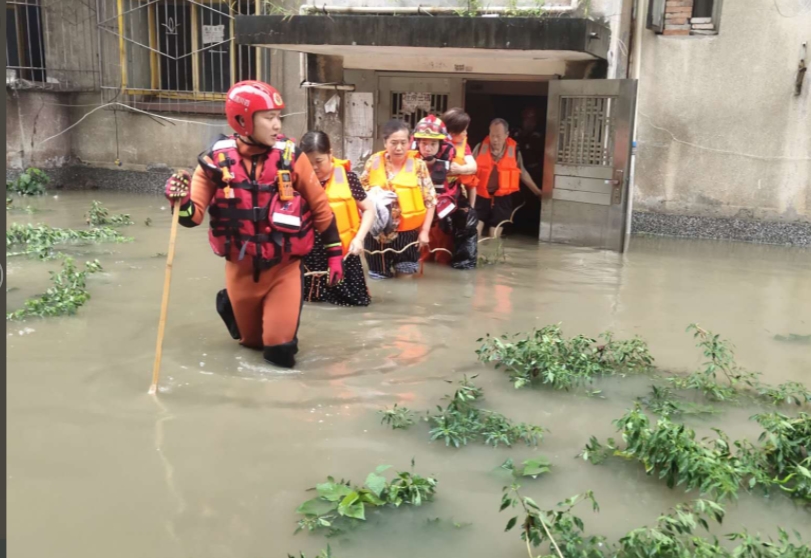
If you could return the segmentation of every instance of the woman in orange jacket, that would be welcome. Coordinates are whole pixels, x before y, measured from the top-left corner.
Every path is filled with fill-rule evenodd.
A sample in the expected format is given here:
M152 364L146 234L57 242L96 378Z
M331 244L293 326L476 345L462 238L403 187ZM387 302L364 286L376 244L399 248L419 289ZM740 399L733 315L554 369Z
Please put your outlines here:
M200 156L192 178L185 170L175 174L167 181L165 195L180 214L180 225L194 228L202 223L207 209L210 215L209 241L216 255L225 258L225 289L217 294L216 306L231 335L247 347L263 350L265 360L281 367L293 367L298 349L297 335L303 298L303 273L301 260L312 248L316 229L325 245L331 285L340 282L343 276L342 250L335 219L326 195L307 157L302 157L292 142L281 135L281 111L286 107L278 91L266 83L245 80L236 84L228 91L225 104L227 120L236 133L229 137L222 137Z
M316 235L314 249L304 259L305 270L313 275L305 275L305 295L308 302L328 302L341 306L368 306L371 301L360 257L363 251L364 240L374 223L374 207L362 186L357 174L351 171L350 161L342 161L333 156L329 136L321 131L305 133L300 143L300 148L310 161L317 176L326 193L335 216L344 256L344 281L334 286L328 285L328 261L325 247L320 235Z

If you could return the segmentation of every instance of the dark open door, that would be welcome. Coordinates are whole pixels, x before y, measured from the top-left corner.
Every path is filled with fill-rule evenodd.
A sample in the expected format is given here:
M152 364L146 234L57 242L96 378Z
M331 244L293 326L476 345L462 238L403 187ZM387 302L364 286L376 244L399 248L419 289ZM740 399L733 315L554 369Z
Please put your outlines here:
M557 80L550 82L541 217L540 240L619 251L624 250L629 189L628 180L637 80Z

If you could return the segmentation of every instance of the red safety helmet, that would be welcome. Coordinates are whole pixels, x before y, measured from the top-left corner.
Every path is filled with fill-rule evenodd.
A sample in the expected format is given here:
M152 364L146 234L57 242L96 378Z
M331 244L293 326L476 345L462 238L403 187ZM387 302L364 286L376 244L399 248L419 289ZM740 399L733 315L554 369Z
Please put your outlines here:
M253 115L257 112L269 110L281 110L285 108L284 102L278 91L273 87L263 82L252 80L237 82L229 89L225 103L225 109L228 123L239 135L250 136L253 132ZM237 115L242 117L242 125L237 119Z
M449 136L445 124L436 115L429 115L418 122L415 128L413 135L414 139L426 139L445 140Z

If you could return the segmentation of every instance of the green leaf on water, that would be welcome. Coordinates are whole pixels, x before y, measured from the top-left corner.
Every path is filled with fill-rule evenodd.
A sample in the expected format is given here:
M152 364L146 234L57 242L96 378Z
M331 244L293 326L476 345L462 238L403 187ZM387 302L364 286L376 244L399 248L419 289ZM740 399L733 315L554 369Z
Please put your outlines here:
M523 462L523 468L521 472L522 476L534 478L542 474L550 471L551 463L545 458L541 457L536 459L531 459Z
M359 493L352 491L341 502L338 507L338 513L343 516L363 520L365 520L365 506L360 500Z
M337 507L337 503L333 502L327 502L320 498L314 498L303 503L297 508L296 513L307 515L319 516L335 510Z
M386 478L378 474L374 473L370 473L367 478L365 482L365 486L369 488L375 495L379 497L387 485Z
M329 482L320 484L316 486L317 491L320 497L332 502L336 502L341 500L353 492L351 488L343 484L331 481Z

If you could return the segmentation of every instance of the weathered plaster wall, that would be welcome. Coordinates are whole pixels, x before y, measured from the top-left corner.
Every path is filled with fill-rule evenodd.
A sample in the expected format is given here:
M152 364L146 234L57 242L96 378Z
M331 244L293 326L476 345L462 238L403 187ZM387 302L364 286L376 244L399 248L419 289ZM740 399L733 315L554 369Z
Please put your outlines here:
M104 109L93 113L71 131L72 154L84 163L100 167L114 167L116 159L120 160L122 167L133 170L146 170L154 168L194 167L198 154L211 144L218 134L227 132L228 128L225 119L192 115L166 114L170 118L181 119L189 122L162 122L156 118L123 110L115 111ZM71 121L76 122L89 111L86 107L71 108ZM78 105L82 104L83 95L77 95L74 102Z
M724 1L720 17L720 34L716 36L662 36L646 30L643 35L639 109L638 152L634 209L683 215L752 217L766 220L811 221L811 76L806 75L801 96L794 96L794 85L803 42L811 43L811 11L804 0L780 0L774 3L757 0Z
M29 166L44 168L60 167L69 163L71 151L70 134L64 134L40 145L43 140L57 134L69 126L70 122L69 109L63 106L71 95L47 92L25 91L16 92L6 89L6 169L19 170Z

